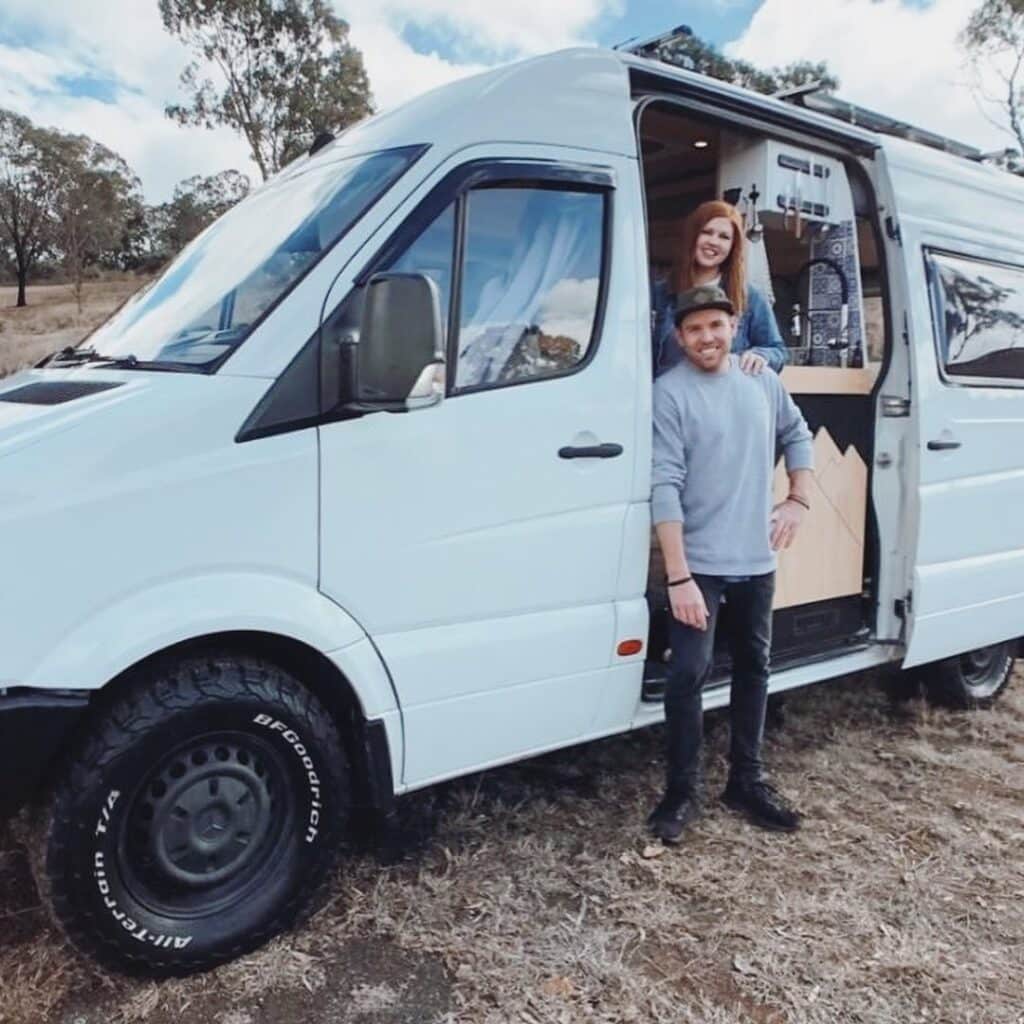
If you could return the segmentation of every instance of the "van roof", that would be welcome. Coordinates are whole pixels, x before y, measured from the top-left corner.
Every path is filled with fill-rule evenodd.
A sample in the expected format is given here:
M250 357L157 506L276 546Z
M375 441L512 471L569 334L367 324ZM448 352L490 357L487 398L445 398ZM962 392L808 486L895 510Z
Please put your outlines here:
M629 69L634 93L681 95L708 102L723 111L743 112L757 116L768 123L800 127L809 134L841 142L864 153L871 153L880 146L880 135L869 129L837 120L830 116L789 103L777 97L763 94L692 71L629 53L612 51L613 55Z
M812 134L841 141L865 152L879 147L876 133L703 75L624 52L588 47L577 47L523 60L439 86L399 106L367 119L344 132L328 149L361 152L394 144L393 138L421 136L421 141L441 141L469 146L482 141L518 142L566 146L638 156L632 120L631 96L643 93L681 94L710 103L721 109L741 109L775 123L801 126Z
M399 140L442 144L448 154L483 143L547 144L638 157L632 99L645 95L684 96L698 109L744 115L766 124L798 129L811 136L841 144L866 157L882 149L894 163L916 174L968 178L975 188L999 193L1004 200L1024 201L1024 180L1003 170L845 122L834 117L675 66L622 51L579 47L527 59L448 83L351 127L323 151L337 156L391 147Z

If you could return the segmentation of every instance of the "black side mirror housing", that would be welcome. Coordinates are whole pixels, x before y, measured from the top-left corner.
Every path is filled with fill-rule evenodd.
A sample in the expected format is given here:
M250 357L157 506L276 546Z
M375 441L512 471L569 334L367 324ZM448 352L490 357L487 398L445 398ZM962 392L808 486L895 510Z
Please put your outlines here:
M362 409L402 411L438 404L444 396L444 344L438 287L424 274L379 273L366 283L355 360L353 405Z

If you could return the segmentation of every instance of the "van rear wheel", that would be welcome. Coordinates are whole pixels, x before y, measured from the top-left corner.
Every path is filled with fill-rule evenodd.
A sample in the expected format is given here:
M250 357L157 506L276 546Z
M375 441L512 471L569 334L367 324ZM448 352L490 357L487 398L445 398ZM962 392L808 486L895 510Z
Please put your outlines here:
M1016 642L1008 641L976 650L923 667L918 672L929 699L944 706L962 709L971 709L989 706L1006 687L1012 677Z
M349 805L349 772L337 729L325 708L289 674L260 659L225 655L181 660L143 679L99 717L72 757L53 795L46 822L42 890L49 892L53 913L76 947L109 967L133 974L180 975L206 969L253 949L309 911L327 876Z

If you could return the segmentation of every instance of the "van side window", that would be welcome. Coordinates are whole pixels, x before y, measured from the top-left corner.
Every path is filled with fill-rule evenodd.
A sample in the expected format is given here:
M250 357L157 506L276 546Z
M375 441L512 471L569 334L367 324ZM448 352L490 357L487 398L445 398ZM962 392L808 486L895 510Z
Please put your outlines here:
M517 186L480 188L466 194L466 223L456 352L455 391L492 387L558 375L583 362L593 342L602 274L605 197L599 193L550 188Z
M1024 268L938 252L928 252L926 256L929 271L935 329L938 342L940 364L949 378L1024 379Z

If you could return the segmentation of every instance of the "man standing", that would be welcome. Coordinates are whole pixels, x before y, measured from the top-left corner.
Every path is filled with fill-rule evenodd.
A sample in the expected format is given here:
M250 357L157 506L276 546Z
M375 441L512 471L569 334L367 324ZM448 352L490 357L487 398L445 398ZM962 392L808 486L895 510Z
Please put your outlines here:
M729 297L717 286L700 286L680 295L675 316L677 340L686 358L654 382L653 481L652 516L664 558L671 611L671 669L666 688L667 780L666 792L648 819L649 829L666 843L676 843L699 813L701 796L702 690L712 668L715 629L722 599L728 603L728 645L732 660L730 776L722 800L764 828L793 832L801 818L764 779L761 753L768 684L776 551L790 545L808 508L813 459L812 437L805 421L775 372L744 373L730 351L737 323ZM783 449L789 480L789 498L772 508L776 445Z

